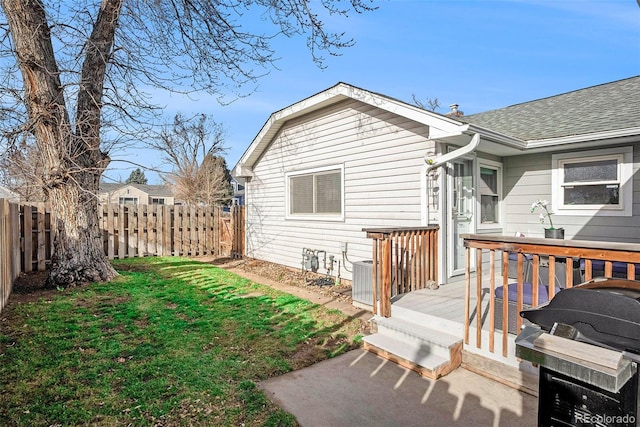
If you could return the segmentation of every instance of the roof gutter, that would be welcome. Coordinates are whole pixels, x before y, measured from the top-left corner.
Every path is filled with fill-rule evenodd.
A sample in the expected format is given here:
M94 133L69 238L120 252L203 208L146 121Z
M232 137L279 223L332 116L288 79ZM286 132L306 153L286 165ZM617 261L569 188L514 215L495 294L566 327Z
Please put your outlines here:
M425 157L426 168L424 172L427 173L436 168L441 166L446 163L473 152L477 149L480 143L480 133L475 133L472 138L470 142L466 145L453 151L446 154L434 160L430 158Z

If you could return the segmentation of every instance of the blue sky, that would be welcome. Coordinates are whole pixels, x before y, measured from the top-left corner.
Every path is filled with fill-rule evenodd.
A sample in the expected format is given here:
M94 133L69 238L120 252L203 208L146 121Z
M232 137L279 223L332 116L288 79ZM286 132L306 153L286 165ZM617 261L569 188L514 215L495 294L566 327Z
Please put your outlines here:
M318 68L312 61L303 37L279 40L274 46L281 59L274 70L260 80L255 92L226 106L219 105L214 97L204 94L190 100L182 97L156 94L156 102L167 105L166 118L172 118L176 112L209 114L226 129L227 165L232 168L272 113L331 86L341 81L411 103L413 93L418 99L437 98L440 102L440 112L447 112L449 104L458 103L465 115L490 110L633 76L640 74L640 8L637 0L501 0L386 0L376 2L378 10L363 14L355 14L345 19L332 17L327 22L334 30L343 31L355 39L356 45L342 51L342 57L327 57L325 70ZM128 159L146 166L159 165L159 158L150 151L132 151L125 154ZM114 162L107 174L114 179L128 178L130 165ZM146 172L151 183L160 183L154 173Z

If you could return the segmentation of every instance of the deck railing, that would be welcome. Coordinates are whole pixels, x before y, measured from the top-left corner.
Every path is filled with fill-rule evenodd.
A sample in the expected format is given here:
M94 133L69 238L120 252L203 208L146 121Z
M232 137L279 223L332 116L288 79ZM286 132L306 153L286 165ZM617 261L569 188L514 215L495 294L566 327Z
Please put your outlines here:
M469 345L471 332L475 329L475 346L480 349L488 349L490 353L495 353L495 341L498 330L502 343L502 356L508 357L508 333L518 333L524 320L518 314L525 306L525 289L529 291L527 307L536 307L546 299L547 295L541 295L541 290L547 292L549 301L563 287L570 287L598 276L609 277L622 277L633 280L640 277L640 244L599 242L591 241L512 237L491 235L463 235L466 252L466 285L464 339L465 345ZM502 290L508 289L510 285L517 290L515 301L509 302L508 291L502 293L504 300L496 298L496 289L502 286ZM470 268L473 255L475 258L475 272ZM483 343L483 330L488 338ZM516 325L510 328L509 320ZM530 285L542 283L543 287ZM497 302L502 306L496 310ZM475 298L475 308L471 302Z
M380 315L387 317L391 317L391 298L398 294L405 293L424 288L432 281L438 283L437 258L438 226L429 226L427 227L403 228L380 228L362 229L367 233L367 237L373 239L373 271L372 275L373 295L373 313L378 314L378 299Z

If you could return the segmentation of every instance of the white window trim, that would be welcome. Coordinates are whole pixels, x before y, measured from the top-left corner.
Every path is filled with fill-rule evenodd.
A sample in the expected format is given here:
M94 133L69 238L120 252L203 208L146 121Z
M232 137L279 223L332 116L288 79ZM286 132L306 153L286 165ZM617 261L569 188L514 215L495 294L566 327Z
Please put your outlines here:
M129 196L119 196L118 200L118 204L127 205L133 205L138 206L139 204L139 197ZM136 203L126 203L126 199L130 199Z
M501 229L504 227L503 196L503 163L486 159L477 158L476 182L478 182L476 200L476 230L485 230ZM497 184L498 188L498 213L499 219L498 223L486 224L481 223L481 197L482 195L480 191L481 169L483 167L493 169L498 171L498 180Z
M345 186L344 164L339 164L309 169L292 171L285 173L285 219L290 220L321 221L344 221L345 215L345 194L344 190ZM340 183L341 187L341 214L325 214L321 215L315 214L290 214L290 177L302 175L305 175L330 171L340 171L341 177Z
M552 155L552 206L554 215L565 216L569 215L576 216L632 216L633 198L633 149L631 146L606 149L557 154ZM603 205L599 206L571 205L563 206L562 199L562 181L560 173L560 163L566 160L579 161L598 160L604 157L610 157L622 155L622 161L619 165L620 181L620 206Z

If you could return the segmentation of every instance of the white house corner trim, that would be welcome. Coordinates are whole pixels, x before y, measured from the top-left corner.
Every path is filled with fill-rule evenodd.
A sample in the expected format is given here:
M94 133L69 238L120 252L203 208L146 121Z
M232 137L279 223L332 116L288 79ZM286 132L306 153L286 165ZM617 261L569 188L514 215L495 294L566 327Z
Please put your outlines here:
M421 167L420 184L420 188L421 222L421 226L427 226L429 221L429 189L427 180L428 168L426 163Z

